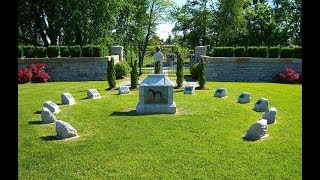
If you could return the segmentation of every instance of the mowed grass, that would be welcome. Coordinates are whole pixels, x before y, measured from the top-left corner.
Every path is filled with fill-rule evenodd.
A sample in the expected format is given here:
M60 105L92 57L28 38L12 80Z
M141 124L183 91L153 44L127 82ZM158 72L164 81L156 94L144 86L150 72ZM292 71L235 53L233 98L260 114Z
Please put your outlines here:
M194 95L183 94L183 89L174 89L174 100L177 106L177 114L136 115L135 108L138 102L139 91L133 91L128 95L118 95L116 90L109 91L105 90L109 84L105 81L89 81L87 82L54 82L39 84L26 84L18 85L18 175L19 179L162 179L296 179L302 179L302 85L296 85L265 83L219 82L207 82L208 90L197 90ZM68 140L56 140L55 124L40 124L42 104L48 100L61 104L60 94L67 92L72 94L76 101L75 105L59 105L61 112L55 115L60 120L66 121L76 129L80 137ZM269 107L277 108L277 123L268 125L268 138L261 141L246 141L242 138L248 128L254 123L260 119L263 113L252 111L255 102L262 97L269 99ZM237 98L244 91L251 93L252 97L251 102L247 104L237 104ZM102 99L86 99L86 89L96 88L101 93ZM212 96L216 89L222 87L227 88L227 98L216 98Z

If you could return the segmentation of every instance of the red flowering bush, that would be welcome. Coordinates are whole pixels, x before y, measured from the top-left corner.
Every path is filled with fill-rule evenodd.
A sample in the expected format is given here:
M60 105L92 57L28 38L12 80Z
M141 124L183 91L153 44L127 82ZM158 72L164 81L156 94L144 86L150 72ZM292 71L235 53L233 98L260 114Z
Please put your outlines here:
M294 69L290 68L286 68L284 71L284 72L279 73L275 76L274 81L274 82L281 83L285 83L289 84L300 83L302 82L302 78L301 74L297 73L296 72Z
M29 82L31 82L32 78L32 73L30 69L29 68L26 68L22 69L18 69L18 83L21 84Z
M44 67L45 65L41 63L37 63L35 64L31 64L29 68L25 69L18 69L18 82L19 84L29 82L39 83L43 82L47 82L50 77L48 75L44 70Z

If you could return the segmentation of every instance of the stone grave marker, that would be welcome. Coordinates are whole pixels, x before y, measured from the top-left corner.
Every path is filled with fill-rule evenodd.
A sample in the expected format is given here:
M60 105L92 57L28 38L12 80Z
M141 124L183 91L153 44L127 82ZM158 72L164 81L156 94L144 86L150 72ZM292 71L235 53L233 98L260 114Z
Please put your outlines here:
M262 119L266 119L268 124L276 123L276 116L277 112L276 108L273 107L271 108L265 112L262 116Z
M238 99L238 103L242 104L249 103L251 99L251 94L247 92L243 92L239 97Z
M215 91L214 96L215 97L220 97L218 98L226 97L227 93L227 89L225 88L219 88Z
M61 93L61 98L62 104L66 104L71 105L75 104L75 101L73 97L70 93L63 93L62 95Z
M119 86L118 91L118 92L120 95L123 94L129 94L130 92L130 90L128 86Z
M264 139L269 136L267 133L268 127L267 120L265 119L260 119L255 123L248 129L244 138L250 140L255 140Z
M47 101L43 104L43 108L44 107L48 108L51 112L55 113L59 113L60 111L59 106L53 102L51 101Z
M61 120L57 120L56 123L56 133L58 134L55 136L59 139L63 139L68 138L77 137L77 132L75 128L74 128L69 124L68 123Z
M168 77L163 74L149 74L147 78L146 78L140 83L139 88L139 101L136 107L136 112L139 114L175 114L176 112L176 105L174 101L173 100L173 84Z
M259 99L257 102L256 102L254 106L254 110L258 112L263 112L267 110L268 109L268 105L269 103L268 99L264 98Z
M194 94L195 92L195 87L193 86L185 86L184 90L184 94Z
M41 123L44 124L53 123L57 120L55 116L48 108L44 107L42 108L41 117L42 118Z
M153 57L154 57L154 65L156 61L160 61L160 74L164 73L163 72L163 62L164 56L163 55L160 51L160 47L156 47L156 52ZM154 68L155 70L155 65Z
M87 89L87 98L90 99L94 99L101 98L100 93L95 89Z

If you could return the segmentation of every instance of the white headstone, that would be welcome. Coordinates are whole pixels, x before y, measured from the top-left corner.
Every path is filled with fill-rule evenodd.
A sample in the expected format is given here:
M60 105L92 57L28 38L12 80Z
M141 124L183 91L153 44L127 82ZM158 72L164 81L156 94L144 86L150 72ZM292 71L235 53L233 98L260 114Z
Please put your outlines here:
M90 99L94 99L101 98L100 93L95 89L87 89L87 98Z
M263 139L269 136L267 133L268 128L267 121L266 119L260 119L248 129L244 138L248 139L249 140L256 140Z
M254 110L258 112L263 112L267 110L268 110L268 106L269 102L268 99L264 98L259 99L257 102L256 102L254 106Z
M59 113L60 111L59 106L51 101L47 101L43 104L43 108L44 107L48 108L51 112L55 113Z
M71 125L66 122L59 120L57 120L56 123L56 128L57 138L62 139L68 138L75 137L77 136L77 132Z
M215 91L214 96L215 97L220 97L218 98L226 97L227 93L227 89L225 88L219 88Z
M193 86L185 86L184 90L184 94L194 94L195 92L195 87Z
M277 111L276 108L272 107L263 114L262 119L266 119L268 124L276 123L276 115Z
M61 93L61 98L62 104L66 104L71 105L75 104L75 101L73 97L70 93L63 93L62 95Z
M118 90L119 94L129 94L130 92L130 90L128 86L119 86Z
M41 123L45 124L52 123L53 123L57 120L55 116L48 108L44 107L42 108L41 117L42 118Z
M246 92L244 92L239 96L238 101L238 103L242 104L249 103L251 99L251 94Z

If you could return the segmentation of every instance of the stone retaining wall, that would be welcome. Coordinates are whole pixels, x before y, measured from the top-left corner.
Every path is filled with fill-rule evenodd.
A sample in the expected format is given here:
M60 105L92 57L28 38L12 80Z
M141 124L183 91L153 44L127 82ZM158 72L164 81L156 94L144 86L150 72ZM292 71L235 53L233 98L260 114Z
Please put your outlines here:
M45 63L45 70L50 77L49 81L80 81L103 80L107 80L107 61L114 57L115 63L119 62L119 55L111 55L113 56L97 57L79 57L57 58L18 58L18 68L25 68L29 67L33 63Z
M203 56L206 63L206 77L208 81L232 81L255 82L270 82L277 73L282 72L286 68L293 68L298 73L302 73L302 59L286 58L267 58L245 57L215 57Z

